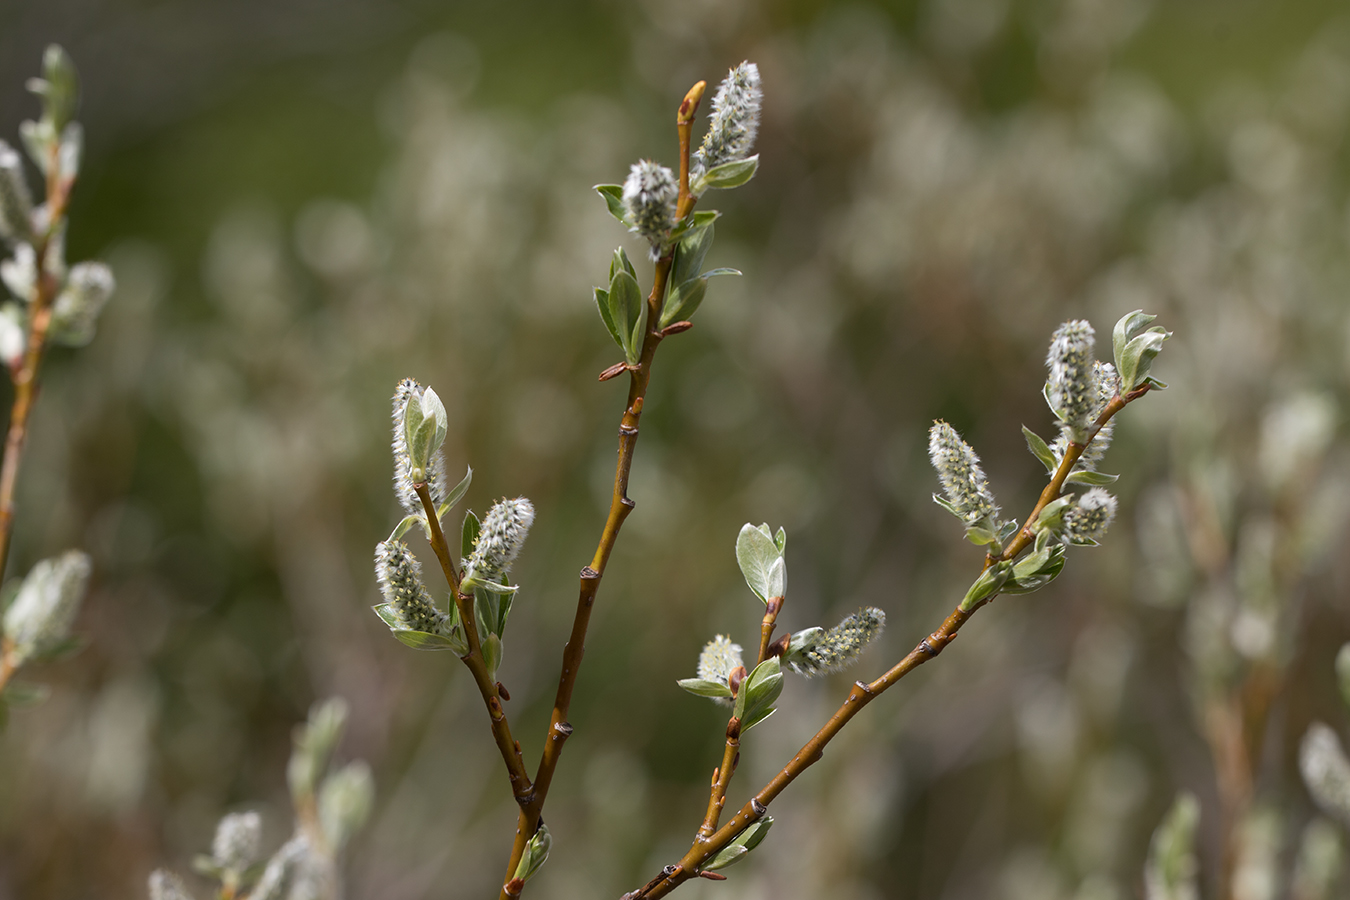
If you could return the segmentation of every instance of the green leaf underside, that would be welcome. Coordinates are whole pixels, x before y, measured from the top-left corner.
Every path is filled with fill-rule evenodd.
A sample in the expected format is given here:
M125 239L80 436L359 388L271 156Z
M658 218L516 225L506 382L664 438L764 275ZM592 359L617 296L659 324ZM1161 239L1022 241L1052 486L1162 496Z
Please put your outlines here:
M605 201L609 213L620 222L626 226L630 224L625 217L625 213L622 201L623 185L603 184L594 186L594 190L598 192Z
M642 331L645 327L646 305L643 301L635 276L621 269L615 272L611 281L607 302L610 319L620 339L620 345L629 364L636 364L639 357Z
M427 525L424 515L416 514L410 514L402 519L395 527L386 540L390 542L401 539L414 525L421 525L425 532Z
M461 541L461 556L466 561L471 555L480 530L480 522L472 510L467 510L462 524Z
M772 565L781 555L775 542L767 533L767 527L763 530L747 524L741 530L736 543L736 554L737 560L748 586L761 600L767 602L769 587L769 576Z
M424 632L396 628L391 631L399 641L414 649L421 650L440 650L451 649L453 645L450 639L446 636Z
M391 629L397 630L402 626L399 619L391 604L387 603L383 603L371 607L376 613L385 623Z
M1054 454L1048 444L1034 432L1023 425L1022 430L1029 450L1045 467L1048 473L1053 474L1057 468L1057 464Z
M698 193L711 188L728 189L743 185L754 177L758 166L758 154L746 158L725 163L708 170L697 179Z
M613 340L620 349L624 349L624 343L614 323L609 311L608 305L609 291L596 286L593 291L598 310L601 318Z
M729 699L732 695L730 688L726 683L696 678L690 678L677 681L678 686L689 693L702 697L718 699Z
M1066 478L1066 482L1098 486L1110 484L1118 480L1118 475L1083 470L1079 470L1070 473Z
M472 481L473 471L471 467L466 467L466 474L456 486L452 488L446 499L437 510L437 518L442 518L456 505L460 502L466 493Z

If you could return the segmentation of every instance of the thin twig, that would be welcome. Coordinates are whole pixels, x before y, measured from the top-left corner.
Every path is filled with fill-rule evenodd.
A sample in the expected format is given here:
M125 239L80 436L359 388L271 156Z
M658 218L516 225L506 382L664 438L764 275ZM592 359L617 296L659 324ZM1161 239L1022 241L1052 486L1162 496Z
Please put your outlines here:
M492 733L507 769L513 795L522 809L529 801L533 790L518 744L514 741L496 684L489 672L483 655L474 617L473 594L460 591L460 581L436 512L436 506L425 483L418 483L413 486L424 507L431 537L430 542L453 593L470 653L461 658L469 670L488 710Z
M29 309L29 322L24 355L19 365L11 368L14 394L0 471L0 582L6 569L15 513L14 500L19 467L28 434L28 426L38 389L38 374L46 346L46 339L51 320L52 308L60 285L48 265L47 256L52 246L52 237L58 232L74 181L72 177L62 177L58 149L54 145L48 165L47 198L49 210L48 227L35 246L36 291Z
M656 262L653 288L647 300L648 308L647 329L637 367L630 371L630 389L619 429L619 450L610 508L598 546L589 565L581 570L578 602L571 633L565 646L556 697L530 802L522 806L506 874L508 880L513 877L527 843L539 826L542 810L567 737L573 732L567 719L572 695L582 660L593 603L620 528L636 504L627 496L630 469L655 352L664 336L657 330L674 252L673 246ZM691 214L697 199L688 191L690 138L694 116L707 84L701 80L688 91L677 112L680 167L676 222ZM515 897L503 888L499 900Z
M657 900L700 873L699 867L726 846L752 823L766 814L768 805L805 770L822 758L825 746L866 705L914 669L940 654L979 607L992 600L996 593L967 611L959 606L949 614L940 627L925 638L896 665L872 683L855 682L844 702L826 723L760 791L726 823L705 839L701 829L691 848L677 865L668 867L642 889L626 896L631 900ZM1087 438L1082 444L1070 444L1058 468L1022 528L997 557L987 558L985 566L1014 558L1034 540L1031 525L1044 507L1057 498L1079 457L1099 431L1120 410L1150 389L1147 384L1121 396L1112 399L1089 430Z
M709 802L704 821L698 831L697 841L707 841L716 830L725 801L725 795L738 764L741 728L741 720L734 716L728 722L723 760L721 766L715 771L711 786Z
M786 598L780 597L770 597L766 602L766 610L762 619L760 645L756 665L765 661L768 657L777 617L781 611Z

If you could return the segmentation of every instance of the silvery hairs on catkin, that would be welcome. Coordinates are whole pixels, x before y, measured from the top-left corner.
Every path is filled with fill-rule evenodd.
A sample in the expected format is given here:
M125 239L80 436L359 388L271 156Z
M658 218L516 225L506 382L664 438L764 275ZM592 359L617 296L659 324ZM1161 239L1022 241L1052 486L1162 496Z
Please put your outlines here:
M400 504L408 513L416 515L423 512L421 501L417 495L411 475L411 458L407 444L404 424L408 403L414 395L420 398L424 389L415 379L405 378L399 382L392 399L392 449L395 466L394 483L395 492ZM432 455L426 474L426 484L433 503L438 506L445 501L447 493L444 453L438 448Z
M809 645L787 659L788 666L799 674L810 677L842 671L857 661L866 645L881 633L885 624L885 612L877 608L867 607L843 619L839 624L820 635Z
M1066 435L1070 440L1083 441L1083 432L1092 421L1097 400L1093 353L1095 342L1095 333L1089 322L1082 320L1072 320L1061 325L1054 334L1047 357L1049 372L1046 389L1047 398L1052 408L1062 421Z
M448 632L449 616L437 609L422 581L420 563L402 541L393 540L379 543L375 552L375 569L379 586L385 600L393 609L405 629L438 634Z
M979 459L973 450L947 422L937 421L930 429L929 451L931 463L938 475L948 501L968 526L986 518L996 516L998 508Z
M747 158L753 149L757 135L763 95L758 67L747 61L731 69L718 88L712 103L713 110L708 131L694 156L691 167L695 175L725 163Z
M465 564L465 580L503 584L527 536L535 515L534 507L526 497L501 500L491 508L483 521L471 555Z
M648 160L641 160L633 165L623 187L622 200L628 220L632 223L631 231L650 241L653 259L658 255L662 244L675 224L676 203L679 187L671 169Z

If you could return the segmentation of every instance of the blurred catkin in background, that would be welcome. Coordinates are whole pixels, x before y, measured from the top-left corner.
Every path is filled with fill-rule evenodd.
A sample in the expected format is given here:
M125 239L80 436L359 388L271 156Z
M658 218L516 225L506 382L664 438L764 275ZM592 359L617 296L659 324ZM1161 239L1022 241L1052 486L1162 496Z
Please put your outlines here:
M458 428L444 447L451 478L472 464L471 506L528 495L537 518L512 575L530 598L515 607L502 679L526 749L543 729L576 587L612 490L613 418L624 388L594 378L620 356L596 325L591 286L602 282L616 232L591 184L622 181L633 158L672 159L671 98L751 57L767 87L757 180L726 198L710 265L736 265L746 276L717 280L692 332L661 357L629 491L637 504L607 575L571 720L576 728L550 804L551 862L529 889L542 897L616 896L683 852L722 746L720 711L676 688L710 634L752 635L757 619L729 549L743 521L782 523L793 536L792 630L875 606L888 620L861 668L899 657L958 600L980 555L931 499L927 426L941 417L977 447L1000 501L1020 515L1040 485L1018 426L1050 433L1039 391L1045 335L1066 319L1106 328L1128 309L1156 311L1176 334L1157 374L1172 387L1121 421L1103 471L1127 473L1112 538L1038 595L998 599L933 666L879 700L776 805L774 835L732 873L740 896L1122 898L1139 896L1153 833L1183 789L1196 796L1202 897L1229 878L1241 899L1327 896L1296 862L1344 842L1343 823L1324 829L1298 774L1298 748L1312 719L1348 734L1332 661L1350 631L1346 608L1348 211L1345 130L1350 120L1350 25L1333 2L1152 4L1127 0L945 0L884 4L734 2L549 4L443 11L429 4L204 2L167 6L67 0L0 9L0 134L34 112L22 85L50 40L63 42L83 71L86 158L68 240L72 257L108 259L120 286L88 349L51 355L21 487L13 572L74 545L90 552L95 576L75 630L91 639L82 655L41 671L53 694L0 736L0 897L138 896L156 865L186 871L224 811L260 809L269 849L287 837L289 733L315 699L339 694L351 704L346 752L372 764L378 805L348 853L349 897L471 896L494 890L514 814L467 675L434 655L405 653L368 609L380 600L368 550L401 514L389 494L387 398L400 377L433 384ZM765 780L837 704L851 676L789 683L796 696L747 743L741 785Z

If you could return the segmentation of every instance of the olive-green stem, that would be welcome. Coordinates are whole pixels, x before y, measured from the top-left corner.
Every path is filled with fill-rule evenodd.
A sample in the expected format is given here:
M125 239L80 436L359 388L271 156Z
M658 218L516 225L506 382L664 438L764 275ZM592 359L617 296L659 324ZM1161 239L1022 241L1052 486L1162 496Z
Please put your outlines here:
M424 507L429 528L431 546L438 559L455 598L456 606L469 650L462 660L470 672L488 710L492 733L507 769L513 795L522 808L530 801L532 786L518 745L513 739L497 686L488 670L483 654L474 616L473 594L461 590L461 584L436 512L436 506L425 483L416 483L414 488Z
M658 327L674 250L672 246L656 261L653 288L647 300L648 308L647 327L637 368L630 370L630 389L619 427L619 449L610 509L596 550L590 563L581 569L578 603L571 632L564 650L557 692L530 801L522 806L505 878L511 881L528 842L540 824L542 811L564 745L573 728L567 719L572 695L582 660L590 617L601 579L621 527L636 504L626 495L630 470L654 355L662 339ZM707 84L701 80L688 91L679 108L676 122L679 141L680 177L675 220L680 221L691 213L697 200L688 190L690 138L694 116ZM508 900L519 892L508 893L504 884L499 900Z
M47 258L53 245L52 237L59 232L74 179L62 176L58 148L53 146L47 168L48 174L46 189L49 212L49 225L34 247L37 272L36 290L28 311L28 328L24 355L17 366L10 366L14 392L0 473L0 582L5 573L13 528L15 493L20 462L27 438L29 421L38 391L38 373L44 354L53 305L60 285Z
M898 663L879 678L869 683L855 682L844 702L825 724L761 790L727 822L706 839L701 831L684 857L641 889L624 896L626 900L657 900L700 873L698 868L726 846L752 823L767 813L768 805L803 772L822 758L826 745L866 705L914 669L940 654L979 607L992 600L994 595L966 611L959 606L950 613L939 628L926 637ZM1089 431L1083 444L1071 444L1050 482L1040 496L1024 527L997 556L986 559L985 568L998 561L1013 559L1035 539L1030 527L1044 507L1058 497L1068 476L1084 450L1100 430L1120 409L1149 390L1147 384L1109 402Z

